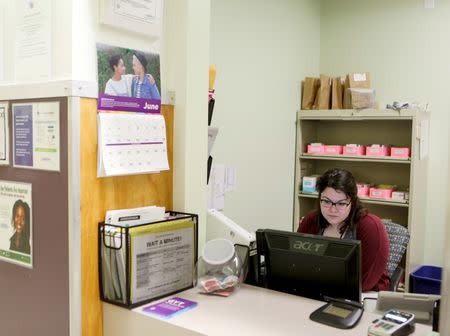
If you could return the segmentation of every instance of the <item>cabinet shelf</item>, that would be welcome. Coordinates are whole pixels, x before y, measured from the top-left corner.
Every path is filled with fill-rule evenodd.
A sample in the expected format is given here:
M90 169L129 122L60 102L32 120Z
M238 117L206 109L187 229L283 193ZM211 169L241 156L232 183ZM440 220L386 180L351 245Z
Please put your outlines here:
M300 219L315 208L314 201L319 195L300 192L303 176L321 175L330 168L338 168L350 171L354 177L356 181L374 184L389 184L396 185L399 190L409 190L409 202L369 198L359 198L369 211L381 218L389 219L408 228L411 233L410 241L404 261L406 272L412 267L423 263L424 244L423 239L425 233L423 224L426 220L424 209L426 202L426 190L427 162L426 158L420 158L421 144L416 136L419 129L427 125L422 123L428 119L428 113L419 109L409 109L400 111L371 109L359 110L300 110L297 114L296 130L294 204L293 229L296 230ZM377 143L388 144L398 147L410 147L412 157L404 158L315 154L309 154L304 152L307 145L315 142L329 144L373 144ZM408 278L405 283L408 287Z
M394 110L363 109L359 110L353 109L343 109L341 110L302 110L298 111L298 118L304 120L390 120L411 120L418 113L418 109L407 109L398 111Z
M403 207L408 208L409 204L405 202L386 200L382 200L369 198L359 197L360 201L363 203L381 205L390 206ZM306 198L315 198L315 200L318 196L318 194L312 193L306 193L300 192L297 197Z
M299 156L300 159L323 160L345 161L356 162L373 162L392 163L411 164L411 159L409 158L402 159L398 158L386 157L382 157L350 156L338 155L340 156L321 154L323 155L312 154L308 154L304 153Z

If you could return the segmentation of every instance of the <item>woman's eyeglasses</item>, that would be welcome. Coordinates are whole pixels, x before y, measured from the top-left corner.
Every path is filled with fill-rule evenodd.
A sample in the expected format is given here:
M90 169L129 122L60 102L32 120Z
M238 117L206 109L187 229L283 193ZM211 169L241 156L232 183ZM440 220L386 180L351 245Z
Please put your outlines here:
M326 199L320 199L320 203L322 207L326 208L330 208L334 205L336 209L341 211L342 210L346 209L350 204L350 202L341 201L337 202L334 202L330 200Z

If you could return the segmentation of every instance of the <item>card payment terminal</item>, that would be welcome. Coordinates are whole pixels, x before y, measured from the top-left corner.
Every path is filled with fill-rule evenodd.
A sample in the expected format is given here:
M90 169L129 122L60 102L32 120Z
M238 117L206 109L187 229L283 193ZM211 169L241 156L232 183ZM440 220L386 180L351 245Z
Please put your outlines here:
M411 334L415 329L414 318L414 314L409 313L396 310L389 310L383 315L381 319L375 320L369 328L368 333L369 336L405 336Z
M361 303L349 300L336 298L324 297L324 298L328 303L314 311L310 316L310 319L316 322L328 325L336 328L345 329L353 328L359 321L363 313L363 307Z

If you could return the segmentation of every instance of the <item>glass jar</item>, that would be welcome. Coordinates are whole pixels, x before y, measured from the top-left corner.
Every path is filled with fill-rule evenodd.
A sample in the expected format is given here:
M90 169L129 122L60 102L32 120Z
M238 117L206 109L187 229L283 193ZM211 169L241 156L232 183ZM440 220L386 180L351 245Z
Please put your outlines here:
M207 242L202 249L202 255L198 260L196 270L197 287L201 293L215 294L225 296L229 295L242 284L243 276L242 265L232 242L226 239L215 239Z

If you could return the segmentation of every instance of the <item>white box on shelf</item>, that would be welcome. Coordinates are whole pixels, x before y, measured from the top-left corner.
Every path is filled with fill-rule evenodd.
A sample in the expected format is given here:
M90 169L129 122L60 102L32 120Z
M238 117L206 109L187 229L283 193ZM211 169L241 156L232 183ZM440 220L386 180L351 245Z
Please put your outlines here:
M302 191L306 193L312 193L316 192L316 185L319 175L313 175L311 176L304 176L302 179Z

